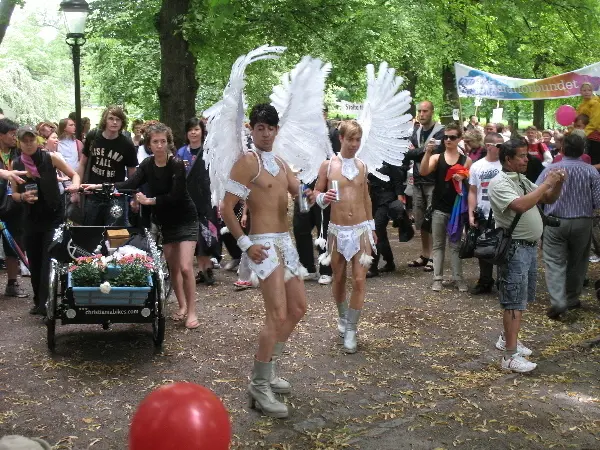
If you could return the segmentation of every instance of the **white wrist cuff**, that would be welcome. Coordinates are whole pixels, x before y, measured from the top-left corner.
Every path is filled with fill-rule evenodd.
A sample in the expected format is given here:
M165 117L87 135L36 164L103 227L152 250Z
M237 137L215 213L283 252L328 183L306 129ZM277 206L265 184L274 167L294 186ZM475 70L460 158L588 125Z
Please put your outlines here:
M369 226L372 231L375 231L375 224L374 220L368 220L368 222Z
M327 208L328 204L326 203L325 202L325 193L321 193L317 196L316 201L316 202L321 209L323 209Z
M244 235L237 239L237 244L240 249L244 252L246 252L253 244L249 237L246 235Z

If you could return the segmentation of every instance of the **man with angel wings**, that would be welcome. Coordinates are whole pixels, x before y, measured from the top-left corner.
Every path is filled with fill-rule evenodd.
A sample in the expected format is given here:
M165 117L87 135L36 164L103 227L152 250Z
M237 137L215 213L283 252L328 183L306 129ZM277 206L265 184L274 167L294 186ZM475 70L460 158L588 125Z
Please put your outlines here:
M302 277L305 272L299 261L298 254L289 234L287 216L288 196L304 195L294 170L305 184L315 179L320 164L331 152L328 130L322 114L325 80L330 68L317 59L306 57L288 74L283 76L281 85L276 87L271 98L274 104L260 104L253 107L249 117L253 146L249 151L244 150L242 135L244 112L243 90L245 68L254 61L276 58L285 48L263 46L239 58L234 65L222 100L205 112L208 122L208 135L204 157L209 169L213 203L221 206L222 217L241 250L247 253L251 268L259 278L266 311L266 319L261 331L248 393L251 407L258 407L269 417L284 418L288 416L288 406L276 398L274 393L287 394L291 392L290 382L276 375L274 363L282 352L288 338L306 311L306 299ZM241 199L245 200L252 214L251 230L248 236L244 235L232 208Z
M407 114L411 100L410 93L406 91L397 92L403 80L383 62L376 77L373 65L367 65L367 98L358 121L344 121L340 127L341 152L321 165L314 193L321 208L331 207L331 217L328 229L327 252L319 257L321 264L331 264L333 273L332 292L338 311L338 331L343 340L343 348L346 353L355 353L357 349L357 328L364 302L366 276L373 259L371 253L375 251L377 239L372 211L372 205L367 184L368 173L387 182L390 178L378 171L385 163L400 166L408 146L406 138L412 127L411 116ZM349 303L346 294L346 274L348 263L352 267L352 291ZM337 184L337 192L331 188L333 181Z

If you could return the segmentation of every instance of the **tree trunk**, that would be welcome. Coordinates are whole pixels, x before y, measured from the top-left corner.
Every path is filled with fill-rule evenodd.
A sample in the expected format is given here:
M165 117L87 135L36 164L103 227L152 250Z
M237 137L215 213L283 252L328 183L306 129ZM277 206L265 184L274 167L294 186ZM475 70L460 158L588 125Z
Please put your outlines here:
M441 109L440 116L449 116L449 121L453 121L452 116L452 109L459 109L459 104L458 95L456 89L456 85L454 69L451 65L445 64L442 69L442 76L443 98L444 104ZM461 117L458 122L463 121Z
M417 105L414 100L416 93L416 86L418 77L415 71L409 70L404 72L405 83L404 84L403 89L408 90L413 98L410 106L409 113L414 117L416 117L416 109Z
M161 50L161 81L158 93L160 104L160 121L171 127L173 132L176 147L182 146L185 141L184 125L189 118L196 116L196 108L195 101L199 85L196 79L196 59L189 49L188 43L182 32L183 19L189 11L191 0L163 0L156 24Z
M536 128L541 131L544 129L544 114L545 100L533 100L533 123Z
M0 45L3 40L10 22L11 17L13 12L16 5L16 0L0 0Z

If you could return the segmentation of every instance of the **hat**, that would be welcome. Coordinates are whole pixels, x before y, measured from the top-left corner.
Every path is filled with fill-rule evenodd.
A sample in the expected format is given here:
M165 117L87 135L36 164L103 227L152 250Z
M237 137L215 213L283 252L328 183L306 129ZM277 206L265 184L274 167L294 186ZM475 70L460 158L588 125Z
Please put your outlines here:
M18 129L17 132L17 136L20 141L26 134L30 134L35 137L39 136L35 128L31 126L27 125L28 126L23 126Z
M0 440L0 450L50 450L51 446L47 442L43 440L34 438L30 439L22 436L13 435L3 436Z

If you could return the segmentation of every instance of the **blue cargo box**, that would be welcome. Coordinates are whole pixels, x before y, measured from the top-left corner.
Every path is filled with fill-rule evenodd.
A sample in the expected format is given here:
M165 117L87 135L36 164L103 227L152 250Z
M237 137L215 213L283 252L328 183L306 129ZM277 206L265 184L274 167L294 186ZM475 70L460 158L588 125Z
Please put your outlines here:
M73 286L70 272L68 275L68 287L72 289L74 301L76 305L119 306L143 306L148 298L148 294L153 287L152 276L148 274L148 286L144 287L111 287L110 293L106 294L101 292L99 287L79 287Z

